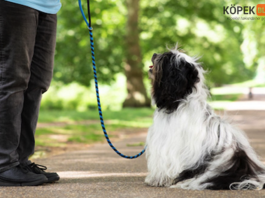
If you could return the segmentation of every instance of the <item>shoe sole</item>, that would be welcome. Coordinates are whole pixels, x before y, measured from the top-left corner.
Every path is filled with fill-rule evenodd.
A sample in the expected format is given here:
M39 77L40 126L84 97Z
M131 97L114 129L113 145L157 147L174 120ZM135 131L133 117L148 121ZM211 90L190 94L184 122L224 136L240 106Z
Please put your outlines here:
M45 178L41 179L43 180L39 180L28 182L13 182L0 179L0 186L37 186L47 182L48 180Z
M58 176L54 177L47 177L48 179L47 183L52 183L57 181L61 178Z

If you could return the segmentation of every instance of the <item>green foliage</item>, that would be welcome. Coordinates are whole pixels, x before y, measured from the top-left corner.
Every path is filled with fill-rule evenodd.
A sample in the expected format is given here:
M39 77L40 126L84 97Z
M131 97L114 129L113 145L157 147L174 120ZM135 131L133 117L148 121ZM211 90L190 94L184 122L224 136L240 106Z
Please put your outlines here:
M191 55L202 56L200 60L203 66L209 73L206 77L210 86L217 85L221 85L225 83L231 83L244 80L253 76L253 70L245 67L240 46L243 41L242 34L243 26L240 22L229 20L222 14L222 10L224 3L220 1L198 1L194 0L190 1L168 1L157 0L150 3L146 0L142 0L142 35L144 54L150 54L149 56L156 51L163 52L166 45L173 46L171 45L178 42L181 47Z
M92 86L88 88L75 82L65 85L61 83L53 83L48 92L44 94L41 105L41 109L73 110L85 111L89 109L97 109L97 99L95 93L94 87ZM101 102L101 106L103 110L108 109L116 110L121 109L122 103L126 96L125 78L121 75L116 78L118 80L110 85L104 85L100 83L99 87Z
M150 59L154 52L165 52L166 46L173 47L177 42L192 56L196 55L201 56L201 61L204 68L209 72L206 78L208 85L212 87L224 84L237 82L252 78L258 65L258 61L264 56L265 36L263 29L264 21L251 21L245 22L233 20L228 20L223 13L223 6L230 6L232 2L230 0L224 1L204 0L198 1L194 0L188 1L156 0L141 0L140 21L140 41L144 65L147 71L147 65L151 64ZM65 83L76 81L84 85L89 85L93 76L89 45L89 33L80 13L78 7L77 0L74 4L71 0L64 0L63 6L58 15L58 29L57 48L55 60L55 72L54 77L56 81L61 81ZM99 75L99 82L106 83L113 82L116 73L123 72L124 53L127 49L124 49L125 27L127 12L123 1L115 0L96 0L91 2L91 11L95 48L96 63L97 63ZM259 2L256 0L251 2L241 0L240 5L255 5ZM60 103L55 101L53 105L60 107ZM84 1L84 7L86 13L86 6Z
M68 83L75 81L85 85L89 85L93 75L91 64L90 42L89 31L82 17L78 7L78 1L65 0L61 10L58 14L58 27L57 44L55 60L55 64L54 79L57 81L63 81L64 83ZM91 11L93 30L95 37L94 43L95 47L95 56L98 68L99 78L99 82L108 82L114 79L114 74L119 72L122 70L123 50L123 41L126 10L125 11L123 5L120 1L108 0L97 0L95 1L91 1ZM86 2L83 0L85 14L86 12Z

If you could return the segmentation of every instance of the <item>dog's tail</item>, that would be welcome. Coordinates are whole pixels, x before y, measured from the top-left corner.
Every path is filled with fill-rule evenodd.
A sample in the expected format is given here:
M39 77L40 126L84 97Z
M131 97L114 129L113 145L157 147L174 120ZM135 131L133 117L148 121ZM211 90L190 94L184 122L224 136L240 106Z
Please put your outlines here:
M237 169L238 173L237 176L240 176L236 179L240 180L230 184L229 188L232 190L260 190L264 188L265 180L265 168L264 164L260 161L252 148L248 148L248 152L247 152L243 150L236 152L240 153L237 160L235 161L237 162L233 165L241 168ZM236 158L235 156L234 159Z
M232 190L261 190L265 188L265 174L261 174L263 175L257 175L257 178L245 180L241 182L235 182L230 184L229 188Z

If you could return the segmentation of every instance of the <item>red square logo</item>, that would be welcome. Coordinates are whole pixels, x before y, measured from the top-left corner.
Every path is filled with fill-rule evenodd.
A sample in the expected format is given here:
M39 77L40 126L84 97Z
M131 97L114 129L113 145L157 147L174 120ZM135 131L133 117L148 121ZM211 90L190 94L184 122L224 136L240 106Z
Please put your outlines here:
M256 7L256 12L258 16L265 16L265 4L258 4Z

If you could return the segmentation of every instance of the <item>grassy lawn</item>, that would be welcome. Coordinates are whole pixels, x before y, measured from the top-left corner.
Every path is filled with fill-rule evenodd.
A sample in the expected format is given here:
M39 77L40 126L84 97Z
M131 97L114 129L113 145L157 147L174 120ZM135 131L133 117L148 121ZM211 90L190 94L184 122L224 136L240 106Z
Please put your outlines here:
M84 112L80 112L75 110L42 110L40 113L39 118L39 122L70 122L86 120L97 120L99 119L99 115L97 110L89 110ZM129 121L136 122L141 121L140 123L151 120L154 110L150 108L143 108L137 109L131 108L128 108L117 111L105 110L103 112L103 116L105 120L127 121Z
M216 110L224 110L228 104L229 104L234 101L236 101L244 94L240 93L236 93L232 92L233 93L229 93L223 92L227 94L212 94L211 98L208 99L208 101L211 107ZM229 92L229 89L228 90Z
M80 112L72 110L70 111L53 111L44 110L40 111L39 120L40 123L48 123L43 126L36 129L36 146L40 146L63 147L72 142L77 143L87 143L102 142L105 138L102 131L97 110L92 110L85 112ZM111 111L109 110L103 111L106 129L110 137L114 138L118 136L118 131L131 129L148 128L152 123L152 117L154 110L146 108L140 109L125 109L118 111ZM64 123L59 126L54 126L53 123L59 123Z
M222 110L226 109L227 105L234 101L239 100L244 94L248 93L248 88L251 87L265 87L265 85L264 83L260 83L254 80L250 80L244 82L233 84L221 87L212 88L211 91L211 97L209 100L209 102L212 107L213 108L217 110Z

